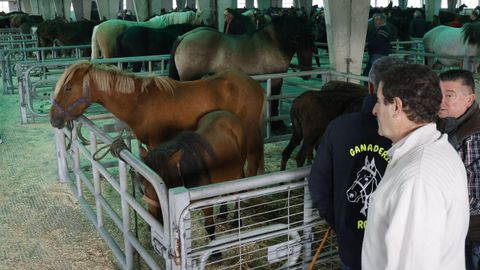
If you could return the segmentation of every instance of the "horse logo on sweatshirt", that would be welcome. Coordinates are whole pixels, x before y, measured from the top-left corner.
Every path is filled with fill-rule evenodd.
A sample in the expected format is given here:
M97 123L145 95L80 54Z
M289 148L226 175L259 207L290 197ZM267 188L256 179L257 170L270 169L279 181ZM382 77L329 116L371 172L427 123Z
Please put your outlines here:
M381 173L378 170L375 165L375 159L372 157L371 161L369 161L368 156L366 156L364 165L357 173L356 179L349 188L346 193L348 201L354 203L361 201L364 204L360 212L366 217L367 213L368 206L370 194L375 190L382 177Z

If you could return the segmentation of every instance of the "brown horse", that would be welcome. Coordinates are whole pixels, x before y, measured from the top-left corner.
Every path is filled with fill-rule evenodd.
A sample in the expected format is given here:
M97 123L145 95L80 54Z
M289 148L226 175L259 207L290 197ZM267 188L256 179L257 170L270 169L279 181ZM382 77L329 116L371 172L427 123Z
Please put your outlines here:
M147 153L145 149L141 148L141 155L147 165L159 174L168 188L183 186L189 188L236 179L244 178L244 167L247 151L246 139L240 119L235 115L227 111L219 110L205 114L198 122L198 128L194 132L188 131L180 133L174 139L156 146L153 150ZM162 221L162 215L157 196L153 189L148 189L144 195L145 201L151 205L149 209L158 220ZM212 207L203 208L205 219L204 223L205 229L212 241L215 237L215 226ZM222 205L221 215L226 219L226 205ZM143 178L139 177L142 182L147 183Z
M195 11L186 11L184 12L174 12L160 16L156 16L145 22L128 21L124 20L114 19L105 21L94 27L94 29L91 37L92 55L92 59L98 58L100 54L105 58L111 58L116 56L116 50L117 46L116 42L119 35L125 31L128 27L135 26L141 26L151 28L162 28L168 25L185 23L192 24L203 24L202 16L203 12L201 11L193 12Z
M202 80L187 82L179 82L167 78L151 76L145 77L133 74L128 74L114 67L93 64L88 62L82 62L70 66L59 79L57 83L50 111L50 121L53 127L63 128L66 121L74 119L78 116L92 103L98 103L102 105L119 119L125 122L131 129L139 141L153 148L157 145L172 138L182 131L197 129L199 119L208 112L221 109L229 111L239 117L247 139L247 175L251 176L263 172L263 112L264 96L263 89L260 84L245 74L237 71L225 71ZM149 184L145 189L154 189Z
M250 75L287 72L293 56L296 52L301 71L312 69L312 55L314 46L311 26L307 20L299 17L275 17L269 25L252 33L240 35L227 35L211 28L202 27L191 31L180 37L173 46L170 61L169 77L180 80L189 80L198 79L206 75L230 68L238 69ZM278 95L281 91L282 79L274 79L272 83L272 95ZM278 116L278 100L273 100L271 108L271 116Z
M290 112L290 117L293 129L292 135L288 144L282 153L281 170L285 170L288 159L295 148L303 141L301 148L296 157L296 162L298 167L302 167L306 160L311 163L313 156L313 150L318 141L321 137L330 121L342 114L356 111L360 111L363 99L368 93L368 89L364 86L348 82L338 81L330 81L322 87L321 91L306 91L300 95L293 101Z

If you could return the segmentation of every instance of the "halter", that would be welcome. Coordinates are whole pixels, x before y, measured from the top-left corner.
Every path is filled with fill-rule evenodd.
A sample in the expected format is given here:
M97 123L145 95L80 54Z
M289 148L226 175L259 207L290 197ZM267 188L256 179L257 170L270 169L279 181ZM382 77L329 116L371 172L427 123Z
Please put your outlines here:
M61 111L64 116L69 116L67 117L75 118L74 117L71 112L74 109L83 104L87 105L88 107L91 103L91 102L89 98L89 89L88 85L84 85L83 92L81 97L66 108L62 107L60 104L56 102L56 100L52 98L51 102L55 107L56 108Z

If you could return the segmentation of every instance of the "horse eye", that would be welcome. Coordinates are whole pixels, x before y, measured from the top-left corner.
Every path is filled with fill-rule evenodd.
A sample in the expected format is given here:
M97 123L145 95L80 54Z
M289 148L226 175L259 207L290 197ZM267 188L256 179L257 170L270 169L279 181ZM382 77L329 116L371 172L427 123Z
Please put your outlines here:
M71 91L72 87L69 85L65 85L64 88L64 90L68 92L69 91Z

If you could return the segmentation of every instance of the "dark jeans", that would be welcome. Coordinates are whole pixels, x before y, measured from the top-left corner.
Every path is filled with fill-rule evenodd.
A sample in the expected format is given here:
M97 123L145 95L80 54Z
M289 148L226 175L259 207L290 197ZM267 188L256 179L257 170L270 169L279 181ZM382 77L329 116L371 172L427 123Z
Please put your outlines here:
M479 264L480 260L480 242L472 241L467 239L466 242L465 248L466 258L466 270L480 270Z
M374 62L378 59L386 55L378 54L371 54L370 56L369 54L369 59L365 68L363 71L362 75L368 77L369 75L369 73Z

